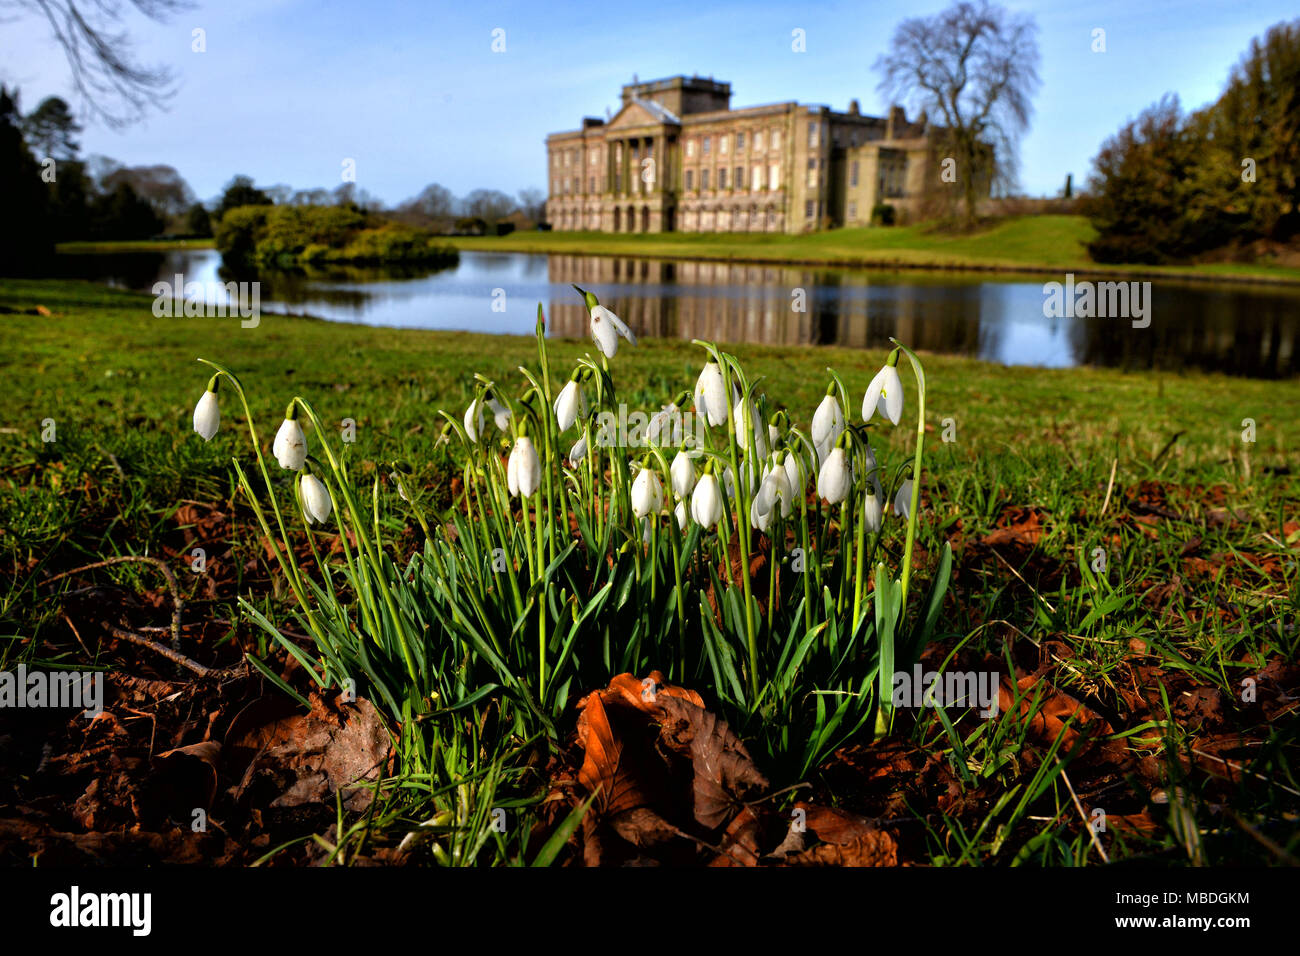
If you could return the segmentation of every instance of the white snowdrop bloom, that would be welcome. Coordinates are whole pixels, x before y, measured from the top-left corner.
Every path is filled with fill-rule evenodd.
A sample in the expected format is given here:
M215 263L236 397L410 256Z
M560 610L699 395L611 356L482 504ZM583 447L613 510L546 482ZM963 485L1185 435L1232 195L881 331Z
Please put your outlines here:
M826 456L845 429L845 420L843 412L837 399L831 395L826 395L818 407L813 417L810 436L818 456L818 463L823 462Z
M864 525L869 532L877 533L881 530L883 506L880 496L873 490L868 490L864 500L863 517Z
M676 505L674 513L676 518L679 529L685 529L687 525L689 518L686 506L685 501L679 500Z
M530 438L521 435L516 441L507 462L507 481L511 496L531 497L537 490L541 482L541 467L535 448Z
M476 397L471 402L467 408L463 420L465 431L471 442L476 443L483 431L485 423L485 416L482 402Z
M895 497L893 505L894 511L901 518L906 519L910 517L911 500L913 488L913 483L912 479L906 479L900 485Z
M308 523L323 524L329 517L332 507L332 501L326 486L316 476L309 474L304 474L301 480L301 491L304 510Z
M652 467L644 467L640 471L633 483L630 495L634 515L639 519L658 512L662 508L664 501L664 493L658 476Z
M847 495L851 485L851 476L844 449L837 446L830 451L822 465L818 476L817 487L818 495L832 505L842 502Z
M694 464L689 455L684 451L679 451L674 458L670 466L670 476L673 493L680 498L685 498L689 496L695 485L695 475Z
M576 380L570 380L561 391L555 401L555 410L559 432L564 433L580 418L585 417L587 410L585 395L581 386Z
M711 473L707 473L699 478L691 497L691 517L707 529L716 525L723 515L723 502L716 477Z
M509 408L500 402L493 396L489 395L484 400L487 407L493 413L494 417L495 423L499 430L504 431L508 429L511 417L511 412Z
M899 423L903 409L903 389L901 380L896 366L886 365L878 372L869 385L864 396L862 414L864 421L869 421L874 413L879 412L882 416L888 418L895 426Z
M697 380L694 393L694 400L697 413L704 415L709 425L715 427L725 424L730 410L725 385L721 371L716 362L708 361Z
M219 429L220 415L218 398L215 390L207 389L196 405L193 415L193 428L205 442L210 440Z
M306 447L305 436L297 420L286 418L278 430L273 443L273 454L282 468L293 470L302 470L306 457Z
M568 458L569 464L573 467L577 467L586 456L588 444L585 433L572 447L569 453Z
M682 444L683 424L681 411L675 403L670 403L661 408L650 420L646 428L645 436L647 443L670 447Z
M614 358L617 352L619 335L628 340L631 345L635 346L638 340L627 325L616 315L606 307L596 304L590 308L591 330L593 340L602 353L608 358Z

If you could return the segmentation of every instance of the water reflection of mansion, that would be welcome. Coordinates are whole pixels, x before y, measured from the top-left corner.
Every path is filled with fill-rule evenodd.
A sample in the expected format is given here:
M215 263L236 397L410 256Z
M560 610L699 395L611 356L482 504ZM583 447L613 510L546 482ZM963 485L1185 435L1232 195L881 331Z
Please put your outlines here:
M601 300L642 336L783 345L837 345L853 347L881 347L892 335L920 349L973 353L979 340L980 320L970 312L968 296L954 294L952 287L938 285L867 305L868 279L859 274L776 265L697 261L673 261L552 254L548 258L549 281L567 288L571 284L601 290ZM546 310L552 335L582 339L590 335L589 315L576 295L554 299Z

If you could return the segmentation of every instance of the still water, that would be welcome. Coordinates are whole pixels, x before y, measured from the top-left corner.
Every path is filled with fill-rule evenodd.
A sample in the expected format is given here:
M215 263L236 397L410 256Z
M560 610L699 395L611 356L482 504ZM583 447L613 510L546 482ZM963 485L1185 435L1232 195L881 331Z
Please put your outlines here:
M854 347L885 347L891 335L916 348L975 357L1010 365L1045 366L1104 365L1140 369L1189 367L1257 377L1287 377L1300 372L1296 349L1300 320L1300 288L1158 281L1152 284L1148 328L1134 328L1130 319L1045 317L1044 283L1064 276L999 277L954 273L890 272L571 255L464 252L457 266L434 272L343 270L307 275L261 275L261 311L311 315L330 320L387 326L532 334L538 302L544 305L549 333L569 337L588 336L587 316L571 283L590 289L642 336L793 345L830 344ZM172 281L177 273L204 286L228 279L214 250L62 257L64 273L147 291L157 281Z

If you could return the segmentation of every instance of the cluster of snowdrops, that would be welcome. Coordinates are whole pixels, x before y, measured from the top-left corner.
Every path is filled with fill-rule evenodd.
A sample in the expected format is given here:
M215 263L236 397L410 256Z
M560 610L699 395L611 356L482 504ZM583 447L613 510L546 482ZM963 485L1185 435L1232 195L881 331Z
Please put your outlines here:
M294 592L296 619L314 638L317 654L311 658L262 611L244 602L251 616L326 687L347 681L386 703L395 722L404 725L499 698L516 717L516 731L555 735L575 697L621 672L661 672L674 682L707 690L710 701L775 760L800 773L874 718L877 731L888 726L891 676L917 656L935 622L951 561L945 549L927 601L908 614L924 437L924 374L918 358L899 342L858 402L834 370L806 429L730 354L704 341L697 380L630 431L609 426L628 419L611 371L622 341L636 345L632 330L590 292L578 289L589 311L595 350L558 375L551 370L541 306L536 327L538 363L521 369L518 389L478 374L466 407L443 414L443 437L459 444L464 489L448 515L428 516L401 463L379 470L366 489L351 477L348 446L333 447L312 404L300 396L290 402L270 448L280 474L267 465L239 378L219 364L194 410L194 430L206 441L219 431L221 383L229 381L243 404L263 485L259 489L237 457L233 466ZM903 355L915 371L917 425L913 447L890 466L884 448L904 412ZM423 550L403 556L382 536L381 511L407 508L426 534ZM314 536L324 529L339 532L343 556L308 575L295 556L294 539L304 530L318 558Z

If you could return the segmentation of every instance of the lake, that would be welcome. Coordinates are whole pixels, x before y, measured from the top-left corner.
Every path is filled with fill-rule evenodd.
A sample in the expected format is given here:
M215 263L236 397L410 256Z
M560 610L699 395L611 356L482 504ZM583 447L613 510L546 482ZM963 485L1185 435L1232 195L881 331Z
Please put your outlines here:
M888 346L890 335L917 349L976 357L1004 364L1049 367L1099 365L1141 369L1193 368L1265 378L1295 376L1297 333L1300 328L1300 288L1161 281L1151 283L1146 328L1136 328L1131 318L1087 318L1045 315L1045 282L1065 282L1065 275L1022 277L969 273L895 272L552 254L463 252L458 266L429 273L347 269L312 275L262 275L261 311L312 315L329 320L399 327L532 334L538 301L544 305L550 335L588 337L587 315L571 283L593 291L641 336L795 345ZM153 253L61 256L61 273L146 291L157 281L172 281L176 273L206 286L222 281L221 258L214 249Z

